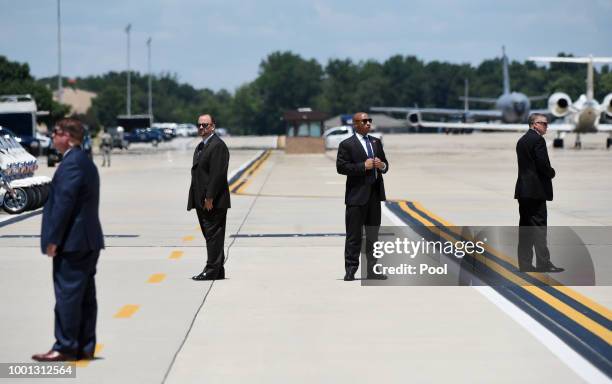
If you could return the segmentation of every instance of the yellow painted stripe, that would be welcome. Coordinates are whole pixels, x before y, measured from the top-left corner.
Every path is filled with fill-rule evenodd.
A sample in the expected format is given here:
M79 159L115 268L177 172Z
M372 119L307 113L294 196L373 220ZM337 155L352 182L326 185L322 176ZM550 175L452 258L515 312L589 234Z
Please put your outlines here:
M506 269L493 260L487 258L483 255L476 254L475 257L480 261L507 279L513 282L559 311L608 343L612 345L612 332L598 323L551 295L536 286L529 283L512 272ZM413 210L409 208L405 202L398 203L403 210L422 223L430 223L424 218ZM456 240L451 238L446 234L441 232L442 237L451 241ZM597 312L595 308L588 307ZM575 299L580 297L578 293ZM429 225L428 230L432 231ZM536 274L530 274L531 277ZM580 302L586 306L586 303ZM563 287L567 290L571 289Z
M183 236L182 241L187 242L193 241L194 240L194 236L189 235L184 237Z
M545 274L541 273L529 273L530 276L568 296L590 309L598 313L609 320L612 320L612 312L607 308L570 288L565 286L556 280ZM488 252L518 268L517 261L486 244L483 246ZM423 223L424 222L418 219L421 215L413 210L404 202L399 202L402 209L416 219ZM424 209L420 203L413 202L414 205L419 207L419 209L430 214L439 221L443 222L441 218ZM449 227L450 230L460 236L463 236L453 227ZM422 219L426 222L430 223L427 219Z
M79 360L75 362L76 367L83 368L87 367L90 363L91 360ZM104 346L103 344L96 344L94 353L94 357L98 355L102 350Z
M420 202L414 201L413 202L414 206L418 209L423 212L430 217L436 220L442 224L447 227L455 227L455 225L454 225L440 217L436 215L430 211L426 209L425 208Z
M180 259L184 254L184 252L182 251L172 251L169 257L169 259Z
M243 172L242 176L230 185L228 189L232 190L238 185L244 182L236 192L233 193L237 194L241 194L247 187L250 183L254 175L260 167L272 154L271 150L267 150L263 155Z
M129 304L124 306L114 315L114 318L129 318L131 317L137 312L140 307L140 305Z
M259 166L266 160L269 155L269 153L267 150L261 158L260 158L244 171L242 177L233 183L231 189L243 182L245 183L240 187L238 191L233 193L240 194L250 182L250 179L252 175Z
M603 326L551 295L536 286L532 285L526 281L508 271L496 262L486 258L482 255L476 255L477 259L507 279L513 282L560 312L597 336L609 344L612 344L612 332Z
M152 274L147 281L147 283L159 283L163 281L166 277L166 274L160 273L156 273L158 274Z
M244 192L252 181L257 173L262 167L261 167L266 160L270 157L271 152L267 152L260 160L256 167L251 170L247 173L247 179L245 183L241 185L239 189L234 193L239 194L240 194Z

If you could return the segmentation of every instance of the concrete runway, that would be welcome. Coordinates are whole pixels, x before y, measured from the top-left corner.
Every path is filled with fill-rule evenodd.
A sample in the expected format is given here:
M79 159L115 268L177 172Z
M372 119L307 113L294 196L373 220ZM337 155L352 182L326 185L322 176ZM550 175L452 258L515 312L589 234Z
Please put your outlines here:
M97 281L99 305L98 326L99 359L77 365L77 382L167 382L171 383L220 382L457 382L474 383L609 382L609 378L525 313L487 287L369 287L342 281L344 233L344 178L335 172L335 151L322 155L288 155L274 150L232 198L226 241L226 281L194 282L189 278L202 270L206 251L194 212L185 211L192 151L197 143L192 139L178 139L154 149L143 145L113 156L113 168L99 168L102 188L101 219L108 246L99 259ZM431 211L456 225L517 225L518 211L513 195L516 172L514 148L518 134L475 134L471 135L386 135L384 144L391 165L385 180L388 199L417 201ZM53 298L50 261L39 252L40 215L0 228L0 249L3 310L0 315L0 362L29 362L30 354L47 350L53 342ZM612 223L612 175L603 135L583 136L583 150L549 151L558 176L555 180L555 201L549 204L549 224L607 226ZM608 316L612 303L610 287L576 287L579 292L597 302ZM231 150L230 169L237 169L261 153L253 149ZM383 215L383 225L397 225L397 217L390 213ZM308 234L312 237L260 237L261 235ZM52 175L53 170L43 165L40 174Z

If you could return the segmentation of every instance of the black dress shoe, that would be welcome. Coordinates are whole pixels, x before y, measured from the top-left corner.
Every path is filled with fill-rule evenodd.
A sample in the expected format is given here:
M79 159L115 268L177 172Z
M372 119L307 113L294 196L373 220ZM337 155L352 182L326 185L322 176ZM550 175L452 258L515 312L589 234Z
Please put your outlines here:
M548 264L544 266L538 267L535 269L539 272L543 272L556 273L562 272L566 269L560 267L556 267L554 264L550 263L548 263Z
M72 355L53 350L51 350L46 353L36 354L31 357L34 360L40 362L52 362L71 361L75 361L76 357Z
M344 277L344 281L354 281L355 279L355 272L347 271Z
M193 280L197 281L201 281L220 280L225 279L224 273L222 274L215 275L209 272L207 273L203 272L198 275L192 277Z
M523 266L519 267L519 271L522 272L536 272L539 270L534 267L530 265L528 266Z
M370 280L387 280L388 278L389 277L383 274L369 274L368 276L367 274L367 279Z
M80 352L77 356L78 360L93 360L94 358L94 352Z

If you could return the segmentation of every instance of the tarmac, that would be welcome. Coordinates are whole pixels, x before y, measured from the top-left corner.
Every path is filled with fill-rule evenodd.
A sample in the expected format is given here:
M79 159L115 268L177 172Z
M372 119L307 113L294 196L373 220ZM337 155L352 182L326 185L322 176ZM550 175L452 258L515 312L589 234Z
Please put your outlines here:
M194 282L191 277L203 270L206 247L194 213L186 211L191 159L196 139L178 139L155 148L140 144L123 153L113 153L112 168L99 167L101 182L101 219L107 246L98 262L98 346L95 361L77 362L77 379L35 379L37 383L165 382L169 383L316 382L353 383L388 382L542 383L610 382L608 374L553 330L491 287L363 286L363 281L343 282L344 177L335 172L335 150L319 155L286 155L282 150L262 151L273 146L273 138L229 138L230 170L249 169L237 179L228 216L226 239L226 281ZM391 167L385 179L388 200L417 202L434 215L456 225L518 225L518 208L513 196L516 173L515 144L519 134L475 134L469 135L385 135L384 144ZM0 227L0 249L3 310L0 314L0 362L28 363L32 354L48 350L53 342L53 295L50 260L39 251L40 215ZM548 150L558 176L554 180L555 200L549 204L549 225L606 226L612 225L612 173L603 135L584 135L582 149ZM610 287L571 287L578 293L609 322L612 296ZM399 225L402 219L385 207L381 225ZM610 327L598 328L605 344L609 347ZM608 277L612 268L604 259L598 266ZM40 174L52 176L54 170L41 163ZM406 230L415 240L421 236L411 227Z

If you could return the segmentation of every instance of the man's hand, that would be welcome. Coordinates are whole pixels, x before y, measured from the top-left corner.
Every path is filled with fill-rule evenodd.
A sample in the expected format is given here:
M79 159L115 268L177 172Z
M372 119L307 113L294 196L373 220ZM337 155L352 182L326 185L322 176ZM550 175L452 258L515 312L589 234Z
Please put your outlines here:
M370 158L368 158L365 162L365 169L367 170L371 170L374 166L374 159Z
M373 160L374 166L375 168L383 170L382 169L384 168L385 164L377 157L376 156Z
M211 198L205 198L204 205L205 209L209 211L213 209L213 199Z
M52 258L56 256L57 254L57 245L52 243L51 243L47 245L46 252L47 256L51 257Z

